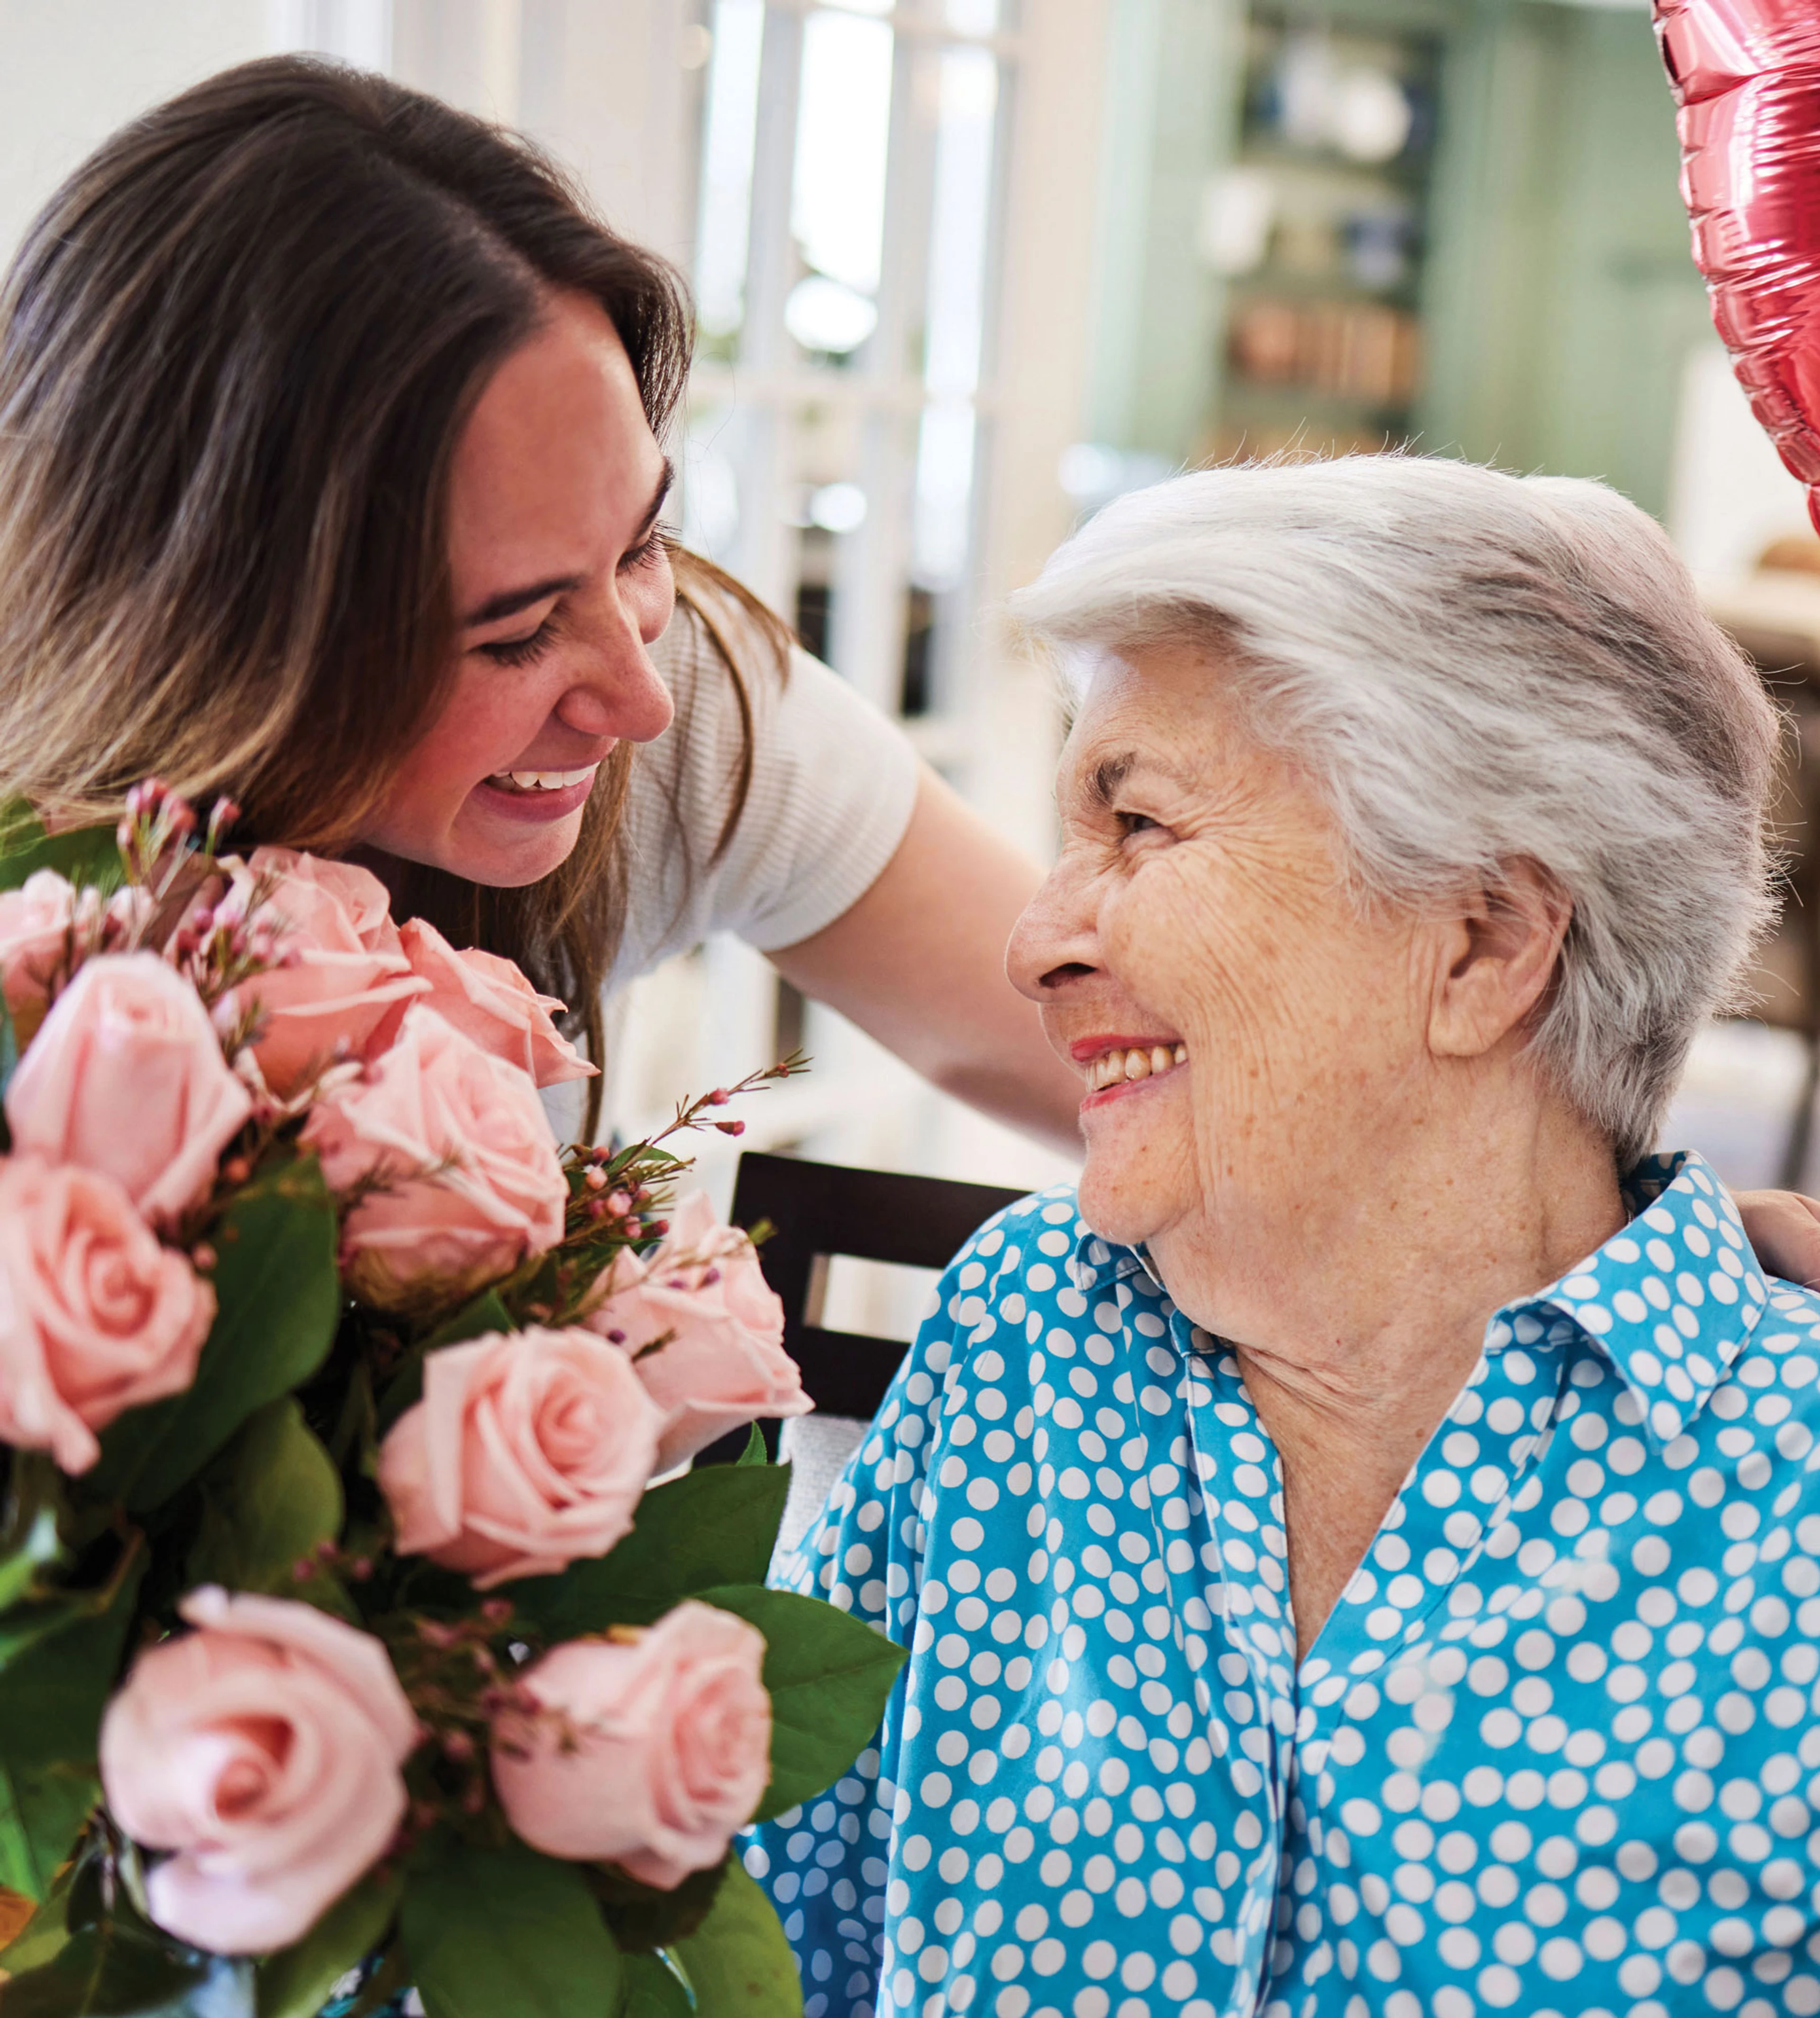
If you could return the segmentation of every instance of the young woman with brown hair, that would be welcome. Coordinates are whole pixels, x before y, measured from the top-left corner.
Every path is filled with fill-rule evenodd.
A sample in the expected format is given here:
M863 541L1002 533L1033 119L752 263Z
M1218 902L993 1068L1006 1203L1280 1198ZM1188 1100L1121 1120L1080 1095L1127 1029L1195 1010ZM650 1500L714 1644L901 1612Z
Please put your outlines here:
M240 837L359 856L385 876L398 906L513 958L572 1009L600 1054L602 994L712 928L741 930L807 991L833 1002L935 1079L1011 1120L1060 1136L1071 1132L1074 1094L1001 975L1003 941L1036 873L924 769L892 725L791 643L785 626L717 569L676 548L659 523L670 473L659 443L684 385L691 334L685 291L664 262L608 231L551 165L517 139L384 78L286 57L227 71L149 113L107 142L54 196L26 237L0 297L0 789L69 821L112 817L133 781L154 772L193 798L229 794L245 809Z
M1003 947L1039 875L925 768L894 727L790 642L785 627L724 574L673 546L659 521L670 474L659 443L684 385L691 339L685 291L664 262L606 230L551 165L515 137L385 79L298 57L230 70L144 115L107 141L57 192L28 232L0 293L0 801L22 797L61 822L112 819L132 784L154 772L197 801L229 795L244 808L237 837L357 856L385 876L398 908L517 960L601 1049L602 995L713 928L739 930L806 992L840 1008L937 1083L1016 1126L1071 1143L1080 1090L1002 976ZM1804 1202L1772 1193L1748 1212L1759 1251L1789 1276L1820 1275L1820 1228Z

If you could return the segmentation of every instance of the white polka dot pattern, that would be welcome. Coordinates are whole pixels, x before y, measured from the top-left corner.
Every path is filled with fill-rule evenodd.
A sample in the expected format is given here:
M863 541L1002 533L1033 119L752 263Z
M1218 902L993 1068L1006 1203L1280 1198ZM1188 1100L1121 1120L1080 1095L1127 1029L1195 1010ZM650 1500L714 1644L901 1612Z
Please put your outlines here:
M1634 1219L1578 1270L1493 1319L1483 1353L1299 1672L1288 1600L1279 1461L1227 1351L1177 1313L1135 1254L1088 1235L1067 1192L1030 1199L988 1224L956 1259L883 1409L782 1580L824 1594L912 1649L875 1745L829 1794L749 1834L745 1858L776 1903L802 1964L808 2018L933 2018L977 2011L998 2018L1472 2018L1472 2014L1820 2013L1820 1297L1763 1279L1728 1197L1697 1157L1652 1162L1633 1176Z

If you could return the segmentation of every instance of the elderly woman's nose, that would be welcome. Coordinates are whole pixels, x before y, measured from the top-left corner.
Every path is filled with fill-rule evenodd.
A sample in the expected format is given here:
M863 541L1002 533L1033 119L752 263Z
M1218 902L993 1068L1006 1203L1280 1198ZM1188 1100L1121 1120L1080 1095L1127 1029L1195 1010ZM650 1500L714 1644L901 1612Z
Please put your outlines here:
M1094 910L1082 881L1069 873L1065 863L1058 865L1028 904L1015 927L1007 952L1007 972L1014 986L1028 998L1040 1004L1053 1000L1058 989L1096 971L1100 964Z

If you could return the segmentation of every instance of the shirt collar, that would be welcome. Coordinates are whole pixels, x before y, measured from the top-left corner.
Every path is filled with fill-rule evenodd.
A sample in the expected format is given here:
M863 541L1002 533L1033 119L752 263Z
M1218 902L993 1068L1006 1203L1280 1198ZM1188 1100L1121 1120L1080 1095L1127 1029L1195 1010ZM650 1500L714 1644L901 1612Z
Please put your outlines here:
M1487 1326L1487 1353L1532 1343L1566 1319L1609 1362L1635 1399L1650 1433L1666 1445L1695 1422L1751 1337L1768 1302L1764 1275L1728 1194L1701 1156L1685 1152L1645 1159L1624 1180L1625 1199L1634 1217L1594 1253L1540 1293L1504 1307Z
M1637 1401L1649 1432L1667 1444L1695 1421L1748 1341L1764 1311L1768 1294L1763 1273L1728 1192L1698 1153L1685 1152L1645 1159L1628 1174L1623 1188L1631 1219L1598 1250L1544 1289L1502 1307L1487 1325L1486 1352L1538 1343L1559 1334L1563 1319L1609 1362ZM1071 1257L1071 1271L1078 1290L1087 1295L1140 1271L1157 1279L1143 1249L1124 1246L1084 1231Z
M1116 1282L1141 1271L1162 1288L1144 1246L1128 1246L1111 1242L1086 1228L1084 1224L1069 1261L1069 1272L1076 1289L1084 1296L1108 1287Z

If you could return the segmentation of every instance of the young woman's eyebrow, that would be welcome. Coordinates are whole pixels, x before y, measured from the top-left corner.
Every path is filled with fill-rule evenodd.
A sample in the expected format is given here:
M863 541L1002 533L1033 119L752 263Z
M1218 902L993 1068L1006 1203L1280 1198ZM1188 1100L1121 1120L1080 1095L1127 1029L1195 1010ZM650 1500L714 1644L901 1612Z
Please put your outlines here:
M676 479L676 468L673 460L666 456L652 493L650 503L630 544L636 547L652 532Z
M487 599L464 618L464 627L471 629L498 621L549 597L571 591L582 585L583 577L572 575L553 578L503 591Z
M500 591L479 605L463 620L464 628L478 627L500 620L549 597L571 591L580 586L583 577L572 575L556 577ZM675 479L674 463L666 457L645 512L630 544L635 548L647 537L653 528Z

